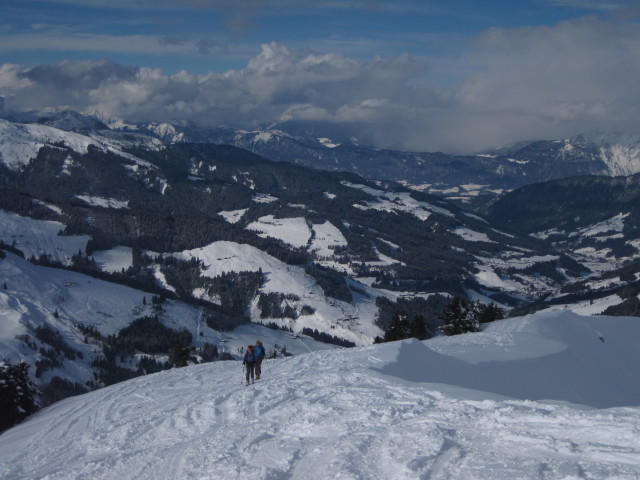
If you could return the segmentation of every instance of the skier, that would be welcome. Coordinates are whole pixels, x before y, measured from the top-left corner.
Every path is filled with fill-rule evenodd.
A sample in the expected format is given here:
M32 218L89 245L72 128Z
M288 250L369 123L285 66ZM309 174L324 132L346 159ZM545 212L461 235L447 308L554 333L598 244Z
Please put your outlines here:
M254 353L256 360L255 372L256 374L256 379L260 379L261 375L261 364L266 354L265 350L260 340L256 340L256 345L254 349Z
M251 383L254 383L254 375L256 363L256 358L253 345L249 345L245 353L243 361L243 365L246 369L246 384L248 387L250 378L251 378Z

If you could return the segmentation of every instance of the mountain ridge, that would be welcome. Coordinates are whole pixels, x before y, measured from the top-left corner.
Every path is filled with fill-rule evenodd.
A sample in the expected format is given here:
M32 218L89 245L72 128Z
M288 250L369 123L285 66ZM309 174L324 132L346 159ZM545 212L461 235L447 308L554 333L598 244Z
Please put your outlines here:
M483 204L486 199L528 184L581 175L630 175L640 172L640 137L634 134L593 132L564 139L541 140L522 142L506 147L500 147L470 155L454 155L441 152L413 152L397 151L358 144L357 139L343 138L334 141L322 131L286 123L249 130L231 126L203 127L184 122L135 124L120 120L103 119L63 109L56 112L34 112L11 118L15 121L39 122L64 129L85 132L93 131L113 137L119 133L150 136L169 143L205 143L230 144L253 152L271 160L287 162L329 171L348 171L372 179L396 181L470 205Z

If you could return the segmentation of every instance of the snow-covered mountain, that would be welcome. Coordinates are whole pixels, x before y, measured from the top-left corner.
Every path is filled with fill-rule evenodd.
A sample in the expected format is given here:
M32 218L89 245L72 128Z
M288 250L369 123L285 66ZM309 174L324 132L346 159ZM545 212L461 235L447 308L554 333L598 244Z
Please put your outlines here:
M546 308L551 298L554 305L587 304L592 315L637 300L640 291L623 288L634 285L636 270L615 270L640 257L638 235L625 237L625 257L596 259L538 234L497 218L483 218L437 196L415 191L393 182L368 180L350 173L313 170L283 162L273 162L232 146L165 142L129 127L129 132L110 130L70 132L47 125L3 122L0 167L0 251L7 251L0 263L6 283L1 314L10 319L0 345L0 352L14 362L23 357L40 370L36 380L43 389L58 377L74 390L110 384L146 369L142 357L148 353L155 361L165 361L169 343L186 328L196 349L210 342L231 355L246 342L221 333L258 324L280 330L279 346L295 352L307 344L311 350L327 347L311 339L343 345L368 345L388 327L395 311L423 317L428 337L436 334L443 308L452 296L464 296L483 303L496 302L503 308ZM165 336L156 352L139 348L137 329L162 331ZM627 221L623 212L617 210L610 216L580 227L611 233L602 222L615 226ZM567 298L565 288L580 288L583 296ZM616 282L616 289L591 289ZM50 332L68 339L61 343ZM106 304L91 299L104 296Z
M4 205L19 215L58 221L57 231L73 232L91 239L85 245L108 256L132 247L201 262L205 278L234 271L256 271L259 265L272 270L275 259L282 263L276 270L294 272L290 265L309 260L348 279L347 286L320 271L304 272L308 280L279 281L278 286L263 289L265 294L280 294L281 309L314 311L327 320L304 327L339 334L359 344L365 339L346 333L335 319L365 317L371 322L377 309L371 305L379 296L395 299L408 295L427 298L433 293L470 294L477 298L516 302L546 295L571 280L582 277L590 268L573 262L541 242L518 236L508 221L496 228L483 219L436 197L425 195L390 183L370 181L343 173L322 174L283 163L273 163L232 148L209 145L169 144L140 133L108 131L68 132L48 126L3 122L2 162L6 167L3 180L6 189ZM168 291L215 302L219 294L206 292L203 285L176 285L158 265L152 273L158 285ZM69 255L61 259L53 249L39 250L23 244L17 247L29 256L48 255L53 260L71 263ZM216 268L217 258L240 258L235 267ZM9 233L22 227L7 226L2 240L9 245L16 239ZM371 339L377 331L363 327L358 334ZM316 291L281 286L315 284ZM256 134L255 142L272 141L268 135ZM249 247L267 256L258 262ZM338 314L320 314L327 304ZM15 196L15 190L28 194L31 198ZM291 328L291 321L275 323ZM21 225L16 216L9 224ZM173 136L175 127L164 126ZM137 258L123 265L126 270Z
M417 479L421 478L490 479L634 478L640 475L640 390L635 369L640 359L637 343L640 324L632 318L584 317L567 312L539 314L492 323L483 332L421 342L414 340L350 349L318 352L265 362L263 379L245 388L240 362L217 362L149 375L56 403L0 436L0 477L12 480L55 479L189 480L197 478L318 478Z
M123 244L167 254L206 248L218 240L247 243L264 251L268 243L281 252L275 257L286 263L294 255L302 255L324 267L360 280L356 290L365 291L374 284L379 288L404 292L460 292L474 285L462 286L465 276L478 280L478 265L469 266L473 255L478 264L492 257L511 264L535 264L528 257L558 259L539 242L516 237L491 227L487 222L438 197L419 193L393 183L373 182L345 173L321 173L282 163L273 163L234 148L197 144L164 144L140 134L84 135L39 125L26 125L4 122L4 186L43 200L39 203L7 194L6 207L29 217L37 206L39 218L57 220L65 225L59 229L89 235L93 242L112 248ZM517 280L508 290L520 294ZM207 225L195 226L194 215ZM343 297L353 296L345 291Z
M117 119L102 119L64 109L44 112L28 112L11 120L44 124L65 130L86 133L95 138L104 136L112 140L135 136L152 137L168 143L209 143L234 145L275 161L292 163L329 171L347 171L372 179L399 181L418 189L471 205L484 203L486 197L492 197L527 184L582 175L631 175L640 172L640 135L625 133L591 133L570 138L523 142L486 151L473 155L455 155L439 152L410 152L380 149L358 143L357 139L345 137L339 132L314 125L283 123L250 130L230 126L202 127L185 122L137 124Z
M286 124L263 129L249 130L227 127L204 129L190 125L166 124L146 125L147 132L169 142L201 142L234 145L276 161L283 161L324 170L353 172L368 178L402 182L417 189L441 195L447 198L473 204L478 196L494 197L502 193L527 184L582 175L631 175L640 172L640 134L594 133L565 139L525 142L472 155L453 155L440 152L408 152L380 149L360 144L354 139L338 140L303 132L296 128L289 132Z
M77 272L35 265L11 253L5 253L0 262L0 276L3 280L3 288L0 292L0 354L4 360L15 362L26 359L33 367L31 373L36 384L45 394L44 403L57 399L61 392L51 391L51 382L75 387L76 393L105 384L105 379L97 374L101 368L94 363L106 354L105 337L117 335L138 318L156 317L160 325L175 331L187 331L192 337L191 345L198 350L207 343L217 346L220 355L241 359L240 348L253 343L260 337L270 349L286 350L289 354L299 354L333 347L304 336L292 335L284 331L271 329L258 325L244 325L231 332L225 332L212 328L206 321L206 308L176 300L168 299L159 304L152 302L153 292L145 291L88 276ZM132 260L131 249L122 249L116 257L115 252L96 253L96 257L106 270L128 268ZM133 376L139 365L140 358L145 355L159 362L167 361L168 350L160 352L139 351L122 357L118 365L131 371L129 376ZM87 242L85 237L59 237L58 245L32 245L41 248L43 252L54 251L62 258L72 254L79 241ZM34 229L33 235L47 240L51 239Z
M592 271L594 275L567 283L561 290L562 295L555 295L557 301L567 302L566 297L594 299L620 295L625 299L624 314L637 314L640 265L636 247L640 244L640 205L639 174L625 177L586 176L553 181L525 186L504 196L491 205L485 213L492 222L503 227L508 226L518 231L546 241Z
M58 125L62 122L54 121L48 122L44 125L36 123L15 123L0 119L0 164L14 171L19 171L28 165L31 160L37 156L41 148L46 147L54 148L62 146L78 154L87 154L90 148L94 148L100 151L112 153L127 158L131 158L124 150L136 147L142 147L150 149L159 149L163 147L162 143L156 139L148 136L120 135L114 135L107 131L101 130L99 135L92 130L81 132L69 131L48 124Z

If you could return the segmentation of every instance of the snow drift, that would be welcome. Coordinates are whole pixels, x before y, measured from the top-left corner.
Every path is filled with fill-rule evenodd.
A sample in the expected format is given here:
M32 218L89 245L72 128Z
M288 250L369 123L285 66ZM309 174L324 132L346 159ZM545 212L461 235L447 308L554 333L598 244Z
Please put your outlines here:
M483 332L452 337L438 337L424 343L408 341L400 346L397 360L380 369L382 373L391 374L410 381L442 383L491 392L524 400L559 400L601 408L606 407L640 405L640 382L634 367L640 360L640 351L637 343L640 336L640 320L635 318L611 317L584 317L568 311L545 313L489 324ZM408 365L419 365L423 368L407 368Z
M145 376L52 405L0 436L0 477L15 479L131 479L144 480L284 478L365 479L454 478L458 479L571 478L635 478L640 472L640 387L632 374L640 357L633 339L638 337L640 322L636 318L584 317L569 313L537 315L497 322L481 333L421 342L413 340L346 350L330 350L269 361L263 366L264 378L245 388L240 362L217 362ZM627 407L599 409L583 405ZM551 401L536 402L525 398L546 398Z

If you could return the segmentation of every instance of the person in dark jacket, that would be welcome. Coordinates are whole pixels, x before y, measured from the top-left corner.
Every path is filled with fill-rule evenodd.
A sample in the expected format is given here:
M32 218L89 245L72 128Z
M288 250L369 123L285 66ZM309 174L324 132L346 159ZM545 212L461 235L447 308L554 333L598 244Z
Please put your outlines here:
M256 365L255 367L256 379L260 379L261 375L261 366L262 362L265 357L266 353L264 348L260 340L256 340L256 344L254 348L254 354L256 358Z
M256 357L254 351L254 345L249 345L245 353L243 361L243 365L246 369L246 385L249 385L249 381L251 378L251 383L254 383L254 379L256 362Z

